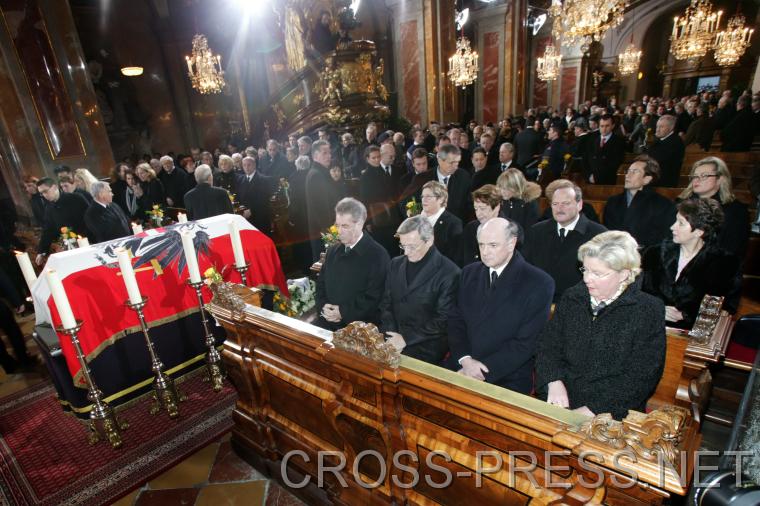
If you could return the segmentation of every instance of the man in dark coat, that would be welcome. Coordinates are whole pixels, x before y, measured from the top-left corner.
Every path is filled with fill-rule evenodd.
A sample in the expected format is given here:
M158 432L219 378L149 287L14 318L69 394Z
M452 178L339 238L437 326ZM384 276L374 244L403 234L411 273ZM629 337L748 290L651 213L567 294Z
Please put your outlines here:
M174 164L174 160L169 156L161 156L160 163L163 170L158 174L158 178L162 183L165 191L166 203L169 207L176 207L180 208L184 207L184 196L192 186L191 177L186 173L184 169L177 168Z
M473 149L473 166L476 170L472 177L472 181L471 190L474 191L486 184L495 184L499 176L504 172L510 168L515 168L522 171L523 169L518 165L514 159L514 146L508 142L503 142L499 148L499 158L497 164L493 164L482 169L479 169L480 164L485 162L487 159L476 154L480 148Z
M209 166L204 164L196 168L194 175L197 182L197 186L185 194L184 200L189 220L196 220L228 213L233 213L233 207L226 190L219 188L213 186L213 175Z
M660 167L660 177L659 186L668 187L677 187L679 182L679 177L685 154L685 148L681 139L678 135L674 133L675 121L675 116L665 115L658 119L655 134L658 140L648 149L648 154L657 161Z
M646 155L640 155L630 166L626 172L625 179L625 190L621 193L610 197L605 206L603 216L605 226L610 230L620 230L629 232L641 247L654 245L671 236L670 227L675 220L675 207L672 201L654 191L650 185L659 178L659 166L654 159Z
M550 174L552 180L560 177L564 169L565 165L564 157L569 151L569 147L562 137L561 127L557 124L552 124L548 130L548 138L549 142L543 153L542 158L548 161L548 166L546 169Z
M379 324L380 320L379 304L382 298L390 260L388 254L383 247L373 240L369 234L363 232L363 227L367 216L366 209L362 203L352 198L343 198L335 207L334 216L340 242L328 248L317 280L316 295L316 306L319 316L315 324L328 330L336 330L345 326L354 321Z
M41 237L37 248L38 254L36 258L37 265L42 265L52 243L60 237L62 227L67 227L72 231L83 236L89 236L89 231L84 220L88 205L85 199L79 195L74 193L68 194L61 192L59 186L50 178L41 178L37 183L38 191L48 202L45 211Z
M289 163L286 157L281 151L279 143L275 140L271 139L267 141L266 147L267 155L261 161L261 173L277 179L282 178L289 178L295 167L293 164Z
M471 176L464 170L458 170L458 166L461 159L460 151L456 146L450 145L440 146L437 154L438 164L438 170L429 172L431 176L429 180L436 180L447 186L448 196L447 210L459 218L464 222L468 222L470 217L473 213L470 193L471 183Z
M754 138L754 118L750 107L751 103L751 96L743 95L737 100L736 113L721 131L721 138L722 142L721 151L726 152L750 151Z
M517 224L501 218L492 218L481 227L478 236L482 262L471 263L463 269L458 292L458 299L449 316L448 329L451 354L451 365L463 375L526 394L531 392L533 385L533 364L538 336L548 320L554 286L552 279L545 273L527 263L515 249L518 231Z
M91 243L98 243L132 235L128 217L119 206L113 203L113 195L109 183L100 181L92 183L90 190L94 199L85 214L84 219L86 225L90 232Z
M421 188L427 180L423 181L422 176L430 171L429 159L429 155L424 148L416 148L412 154L412 172L407 172L400 177L399 184L400 193L399 202L402 211L405 211L405 205L411 199L415 199L419 204L421 197Z
M272 223L271 206L271 198L277 187L277 180L263 175L258 171L256 159L252 157L245 157L242 162L244 174L240 179L237 195L239 203L247 208L242 215L247 219L260 231L271 236Z
M368 209L372 236L379 243L394 257L398 250L394 234L401 221L400 211L397 205L399 181L405 172L404 168L394 167L395 149L391 144L385 144L379 148L375 146L367 147L366 167L360 176L360 194L361 200Z
M385 291L380 307L382 324L381 328L389 337L388 341L404 354L439 366L448 351L447 328L448 316L455 303L460 271L456 265L439 253L433 244L433 230L428 220L419 215L406 219L398 229L399 242L404 254L392 259L385 286Z
M543 142L542 135L534 129L534 122L530 117L527 122L526 127L515 136L514 141L517 154L517 162L520 166L525 167L533 161L541 152Z
M554 279L555 286L554 302L558 302L563 292L568 288L579 282L582 278L577 257L578 248L596 235L606 230L603 226L593 222L580 212L583 206L581 189L571 181L559 179L547 186L546 194L551 203L552 218L533 225L527 237L523 251L527 261L546 272Z
M309 239L312 245L312 261L319 259L322 248L321 234L333 224L334 214L334 207L338 200L335 188L329 174L329 168L331 164L331 151L329 143L325 141L315 141L312 146L312 164L306 176L305 197Z
M616 184L618 170L624 159L626 143L623 138L613 133L614 121L611 115L603 115L600 119L598 132L592 138L587 155L589 159L588 168L592 171L587 176L588 181L594 184L612 185Z

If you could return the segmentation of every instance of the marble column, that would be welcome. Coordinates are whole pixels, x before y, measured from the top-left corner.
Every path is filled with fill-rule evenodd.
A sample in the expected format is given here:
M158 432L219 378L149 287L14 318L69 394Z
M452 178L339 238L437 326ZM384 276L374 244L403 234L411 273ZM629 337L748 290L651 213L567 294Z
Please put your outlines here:
M395 87L398 91L398 102L399 114L413 123L418 122L424 126L432 119L439 119L434 115L437 108L433 99L428 92L429 86L436 87L436 76L427 73L428 57L432 57L433 37L429 37L428 18L424 15L429 14L432 4L428 3L427 12L425 8L425 0L388 0L386 3L392 14L393 38L394 42L392 64L394 65Z

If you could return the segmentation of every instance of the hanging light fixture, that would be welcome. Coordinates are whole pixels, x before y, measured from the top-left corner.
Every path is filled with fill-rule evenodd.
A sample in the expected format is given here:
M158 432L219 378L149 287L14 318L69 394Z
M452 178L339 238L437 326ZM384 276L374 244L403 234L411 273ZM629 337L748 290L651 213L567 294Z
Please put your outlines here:
M128 66L120 68L120 70L123 75L129 77L139 76L143 74L143 67L137 66Z
M721 66L730 66L736 64L749 46L751 37L754 31L745 25L745 18L742 14L738 13L729 20L726 30L720 31L716 37L714 47L714 57L716 62Z
M638 70L642 53L642 51L637 49L633 42L635 26L635 12L634 10L632 22L631 40L625 51L618 56L619 61L618 64L619 72L621 76L626 76L634 73Z
M193 87L202 94L212 94L221 92L226 84L224 78L224 73L221 67L221 55L213 55L209 48L207 39L204 35L198 34L194 36L192 43L192 53L190 57L186 56L186 60L188 68L188 73Z
M559 76L562 56L556 49L552 40L547 45L544 52L544 57L537 57L537 65L536 72L539 79L543 81L555 81Z
M713 39L720 23L722 11L714 12L710 0L691 0L691 4L686 10L683 17L676 16L674 20L670 51L677 60L700 58L706 55L707 51L713 47Z
M586 53L593 41L600 41L608 30L622 23L627 0L565 0L563 4L560 0L552 0L552 4L549 10L550 15L555 16L556 21L553 35L557 38L562 37L562 45L568 46L580 43L582 51Z
M461 36L457 39L455 52L449 59L449 68L448 75L451 81L457 86L464 88L472 83L477 79L478 67L478 52L472 51L469 39L465 37L463 28L468 19L469 9L465 9L460 12L455 11L455 20L457 28L461 30Z

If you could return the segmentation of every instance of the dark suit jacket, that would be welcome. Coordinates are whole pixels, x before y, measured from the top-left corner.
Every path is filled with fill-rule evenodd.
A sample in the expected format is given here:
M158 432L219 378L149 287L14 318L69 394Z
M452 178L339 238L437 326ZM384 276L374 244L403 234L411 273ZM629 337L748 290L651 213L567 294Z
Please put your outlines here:
M617 173L624 159L626 144L623 138L613 133L603 147L600 147L601 137L598 131L593 136L588 145L589 168L592 172L586 176L594 175L594 184L616 185Z
M471 192L487 184L493 184L495 185L498 178L506 169L502 170L501 165L500 161L499 163L486 166L486 167L480 171L476 172L472 175ZM513 159L507 168L514 168L523 171L523 168L514 161Z
M327 229L334 223L335 217L334 208L338 200L334 185L332 185L328 169L316 162L312 162L311 167L306 175L305 196L309 237L312 241L312 254L314 261L319 257L322 247L320 241L321 233Z
M226 173L221 171L216 171L213 175L214 186L225 190L232 194L237 194L240 181L241 175L232 171Z
M422 260L425 264L414 278L411 284L407 284L407 266L410 262L404 254L391 260L383 298L380 306L383 332L396 332L402 335L406 343L402 354L439 365L448 351L447 328L448 316L455 301L458 286L460 269L433 247L428 253L429 257Z
M467 171L459 169L450 176L448 184L448 194L447 211L453 214L463 221L468 221L470 217L474 214L470 190L472 184L471 177ZM437 180L437 171L432 171L433 180Z
M607 231L605 227L589 220L582 213L573 231L568 232L564 241L560 241L557 229L557 223L553 218L535 224L528 235L524 250L525 257L530 263L546 272L553 278L556 285L554 301L558 301L564 291L582 280L577 257L577 252L580 246L601 232Z
M559 178L565 166L564 155L570 151L570 149L566 142L562 139L558 138L549 143L543 153L543 158L547 159L549 164L546 170L550 171L554 179L555 178Z
M221 188L212 187L206 183L201 183L185 194L184 199L185 206L189 220L196 220L228 213L233 213L233 208L228 195L227 191Z
M515 136L514 142L516 151L516 160L518 164L524 167L532 161L536 155L540 154L543 142L542 136L532 128L526 128Z
M461 220L445 209L434 225L434 243L436 248L445 256L455 263L461 266L461 248L460 244L463 227Z
M140 183L143 190L143 206L150 211L153 205L160 205L164 209L166 205L164 187L162 182L156 178L148 182L142 182ZM141 217L145 218L146 216Z
M497 280L494 288L490 287L489 268L480 262L467 265L462 271L457 302L452 309L448 324L449 342L453 367L458 367L458 360L468 355L484 364L489 371L485 376L486 381L528 395L532 389L533 362L538 337L548 319L555 284L548 275L527 263L519 252L515 251L512 258Z
M682 141L678 135L674 133L663 140L657 140L648 151L649 155L658 161L660 168L660 179L655 185L666 187L677 187L680 173L685 153L685 148Z
M341 244L332 245L327 251L316 283L316 308L319 313L326 303L338 305L343 320L338 324L326 321L322 317L318 318L316 325L329 330L336 330L345 326L354 321L379 324L380 320L379 305L382 298L390 260L387 251L366 233L349 253L345 253L345 247Z
M671 237L670 227L675 220L675 208L674 203L647 186L633 196L630 207L627 205L626 191L610 197L605 205L603 216L604 224L609 230L620 230L629 232L640 246L649 246L660 243L664 239Z
M376 227L391 227L396 228L400 223L401 219L397 205L399 182L406 170L395 167L391 167L391 176L388 176L380 166L376 167L368 165L366 169L362 172L360 180L360 193L361 201L367 206L369 222Z
M173 207L184 207L184 196L192 186L191 181L191 177L184 169L175 167L171 174L164 171L159 174L159 178L163 184L166 198L171 198L173 202Z
M292 226L293 240L297 242L306 240L308 237L308 224L306 206L306 190L305 186L308 170L298 170L293 173L289 179L289 206L288 213L289 221Z
M578 159L580 166L575 166L573 170L580 168L586 179L591 172L589 158L589 154L591 149L591 145L594 141L594 135L590 133L586 133L586 134L576 137L571 146L570 151L574 159Z
M239 179L238 196L238 201L252 212L249 220L255 227L265 234L270 235L272 227L272 221L270 200L275 190L278 180L271 177L265 176L256 171L253 176L250 183L246 175L242 175Z
M721 138L722 142L721 151L726 152L749 151L753 143L755 122L752 111L748 108L737 111L737 112L721 131Z
M84 216L88 208L88 205L85 199L76 193L68 194L61 191L59 199L55 202L48 202L45 208L44 222L38 248L38 253L47 253L52 242L57 241L61 233L60 230L63 226L68 227L78 234L84 236L90 236L88 228L85 223Z
M123 237L132 235L132 231L130 227L129 220L126 215L119 206L114 203L109 204L107 208L95 201L90 205L85 214L84 219L87 227L90 231L92 243L99 243Z

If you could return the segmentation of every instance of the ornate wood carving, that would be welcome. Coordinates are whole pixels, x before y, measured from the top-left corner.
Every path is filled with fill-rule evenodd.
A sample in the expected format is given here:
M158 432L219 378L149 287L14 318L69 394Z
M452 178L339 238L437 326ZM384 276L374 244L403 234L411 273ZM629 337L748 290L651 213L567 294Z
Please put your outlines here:
M238 319L242 317L243 310L245 310L246 302L236 290L236 285L228 282L211 283L210 288L213 294L212 301L215 304L231 312L234 318ZM259 302L260 305L260 297Z
M390 344L385 342L384 338L375 325L362 322L352 322L346 327L335 332L333 338L332 342L334 346L341 349L359 354L363 356L379 362L391 368L398 368L401 358L399 351Z

